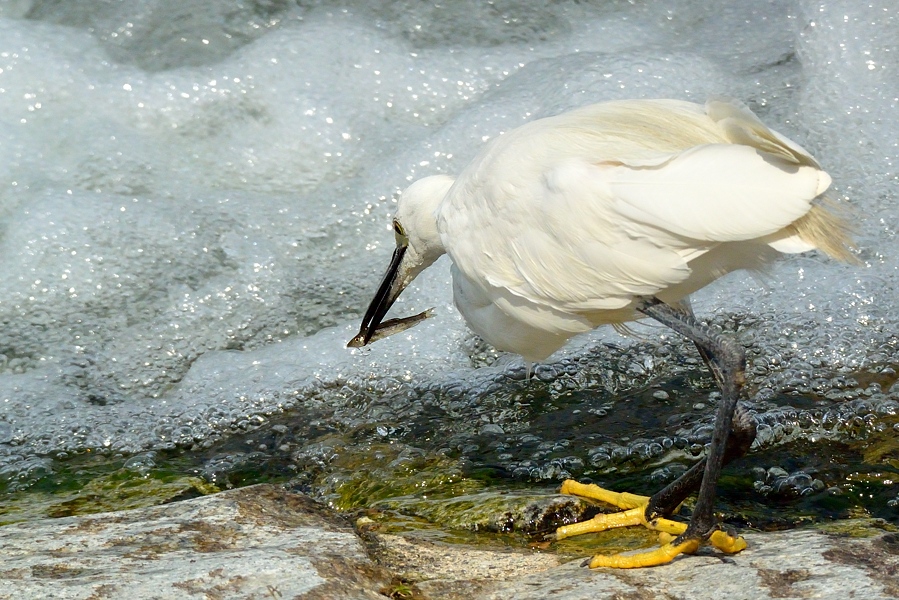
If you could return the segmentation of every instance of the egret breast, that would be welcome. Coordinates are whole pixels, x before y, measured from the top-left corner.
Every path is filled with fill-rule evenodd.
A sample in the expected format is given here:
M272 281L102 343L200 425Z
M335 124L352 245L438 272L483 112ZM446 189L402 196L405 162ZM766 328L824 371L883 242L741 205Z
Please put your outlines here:
M549 306L541 305L515 295L505 289L489 286L469 278L454 265L452 271L455 304L472 330L497 349L518 354L532 362L543 360L561 347L574 335L594 329L595 324L582 317L557 310Z

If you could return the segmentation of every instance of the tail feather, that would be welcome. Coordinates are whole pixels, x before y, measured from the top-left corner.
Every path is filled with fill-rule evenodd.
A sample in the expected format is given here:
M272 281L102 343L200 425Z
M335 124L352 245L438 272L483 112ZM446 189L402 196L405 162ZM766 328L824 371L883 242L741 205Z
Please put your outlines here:
M846 212L844 208L825 196L820 203L813 205L811 210L786 228L794 235L833 258L844 262L855 263L860 262L852 252L856 246L850 235L851 229L846 219L839 213Z

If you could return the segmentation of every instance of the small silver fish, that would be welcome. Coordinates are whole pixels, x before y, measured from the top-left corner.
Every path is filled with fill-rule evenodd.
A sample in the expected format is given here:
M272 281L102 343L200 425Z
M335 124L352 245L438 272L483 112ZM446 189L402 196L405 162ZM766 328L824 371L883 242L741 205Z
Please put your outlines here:
M404 318L391 319L380 323L368 342L370 344L379 340L404 331L433 316L433 307L415 315ZM347 348L359 348L367 345L364 340L365 335L361 332L347 343Z

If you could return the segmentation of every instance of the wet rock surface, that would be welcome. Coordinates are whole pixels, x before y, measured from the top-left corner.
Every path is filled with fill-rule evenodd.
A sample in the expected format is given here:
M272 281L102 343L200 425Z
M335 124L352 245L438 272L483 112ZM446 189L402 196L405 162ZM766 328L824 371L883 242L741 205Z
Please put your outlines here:
M895 598L899 593L899 534L880 520L855 520L791 531L745 534L750 548L728 559L708 551L656 568L625 571L584 569L571 555L556 553L553 548L532 549L443 543L420 536L384 533L363 515L353 523L346 514L332 512L302 495L269 485L259 485L167 505L122 512L12 524L0 528L0 546L5 550L0 576L0 598L213 598L217 600L245 598L365 599L386 597L443 600L478 598L559 599L682 598Z

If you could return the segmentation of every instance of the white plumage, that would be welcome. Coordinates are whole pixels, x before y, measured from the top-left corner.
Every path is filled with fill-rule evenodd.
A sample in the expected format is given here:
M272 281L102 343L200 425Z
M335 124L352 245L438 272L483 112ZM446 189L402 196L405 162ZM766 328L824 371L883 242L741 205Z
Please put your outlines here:
M799 252L818 248L845 259L847 239L840 220L815 203L832 181L805 149L768 128L744 106L731 100L712 100L704 105L672 100L632 100L597 104L527 124L495 139L455 178L431 176L412 184L399 199L394 225L397 230L397 255L363 323L361 335L374 330L403 288L445 251L452 259L455 303L471 328L498 349L514 352L532 361L544 359L574 335L607 323L620 324L640 317L635 308L638 299L653 296L671 304L731 270L762 267L779 252Z

